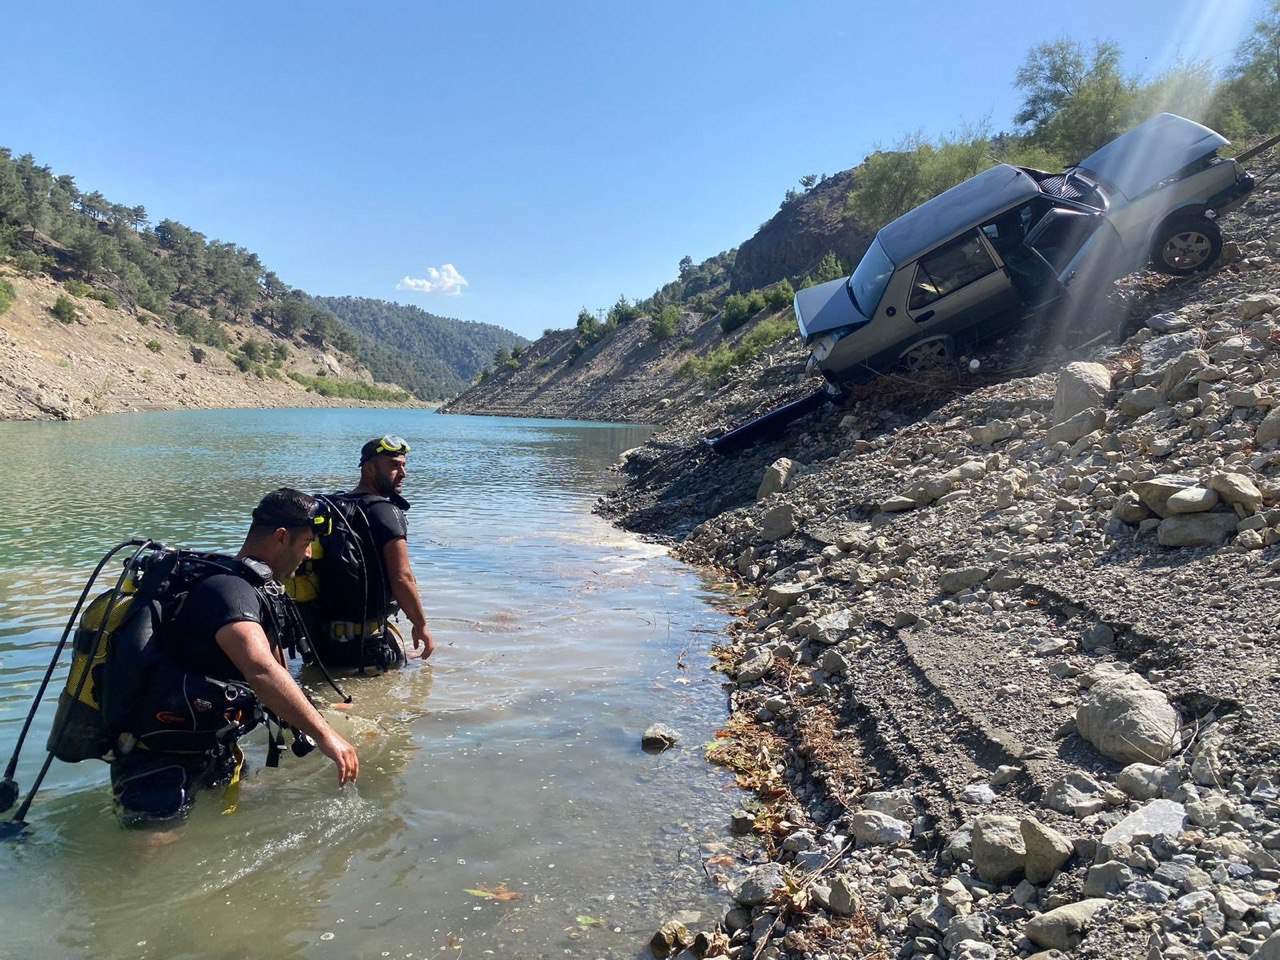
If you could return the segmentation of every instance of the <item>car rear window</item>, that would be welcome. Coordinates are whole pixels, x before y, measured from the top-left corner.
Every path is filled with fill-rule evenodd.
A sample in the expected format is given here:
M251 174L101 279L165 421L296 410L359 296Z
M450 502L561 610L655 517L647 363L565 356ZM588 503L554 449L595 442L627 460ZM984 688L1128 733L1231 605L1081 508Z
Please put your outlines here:
M883 295L895 268L877 239L870 245L847 282L856 307L867 319L872 317Z

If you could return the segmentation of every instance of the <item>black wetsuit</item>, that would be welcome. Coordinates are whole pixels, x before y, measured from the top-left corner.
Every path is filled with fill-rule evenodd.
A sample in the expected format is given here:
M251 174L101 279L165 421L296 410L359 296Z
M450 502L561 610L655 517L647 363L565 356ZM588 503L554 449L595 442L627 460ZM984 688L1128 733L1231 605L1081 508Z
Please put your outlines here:
M396 493L386 497L371 493L354 491L340 496L359 507L352 512L352 528L360 541L362 554L368 563L369 608L366 621L384 620L394 614L396 607L390 590L384 558L384 549L388 544L407 538L407 521L405 513L411 505ZM385 629L369 636L335 638L331 632L331 622L320 621L309 625L322 660L327 666L385 670L405 661L404 651L394 635ZM353 610L349 615L349 622L361 622L361 614Z
M274 599L239 575L218 573L203 580L194 587L171 625L165 625L162 644L167 660L185 672L224 681L244 681L244 677L218 645L215 634L229 624L247 621L260 623L273 645L282 642L283 601ZM238 759L233 743L204 754L179 754L137 749L116 759L111 765L113 791L126 826L182 816L190 806L196 788L224 783L234 774Z

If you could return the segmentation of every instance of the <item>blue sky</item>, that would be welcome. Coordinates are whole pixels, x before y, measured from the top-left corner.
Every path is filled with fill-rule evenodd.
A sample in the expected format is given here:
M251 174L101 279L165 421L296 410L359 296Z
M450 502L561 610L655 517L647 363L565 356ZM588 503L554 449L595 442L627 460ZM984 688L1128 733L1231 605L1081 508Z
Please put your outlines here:
M785 190L806 173L836 172L914 128L937 134L985 117L1007 129L1020 101L1011 81L1028 48L1043 39L1102 35L1121 42L1130 71L1154 73L1180 53L1224 64L1264 0L1072 0L1068 2L778 2L523 3L305 2L140 3L118 1L23 5L8 11L0 54L0 144L76 177L79 185L253 250L287 282L312 293L361 295L414 303L439 314L500 324L528 336L571 325L580 306L607 307L622 293L643 297L674 276L681 255L704 258L742 242L775 212ZM404 277L427 282L396 289Z

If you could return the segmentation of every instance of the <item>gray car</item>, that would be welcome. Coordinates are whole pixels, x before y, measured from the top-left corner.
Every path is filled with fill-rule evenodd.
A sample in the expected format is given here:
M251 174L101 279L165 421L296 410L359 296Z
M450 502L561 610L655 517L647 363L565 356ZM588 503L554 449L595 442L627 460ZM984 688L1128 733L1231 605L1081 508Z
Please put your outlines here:
M810 362L834 385L856 384L897 369L909 373L952 360L961 342L993 334L1033 314L1082 304L1113 281L1148 262L1167 273L1189 274L1209 268L1221 253L1222 237L1213 219L1241 204L1254 183L1236 162L1216 154L1229 141L1205 126L1172 114L1159 114L1060 174L1000 164L924 203L881 229L850 277L801 290L794 297L800 334L813 353Z

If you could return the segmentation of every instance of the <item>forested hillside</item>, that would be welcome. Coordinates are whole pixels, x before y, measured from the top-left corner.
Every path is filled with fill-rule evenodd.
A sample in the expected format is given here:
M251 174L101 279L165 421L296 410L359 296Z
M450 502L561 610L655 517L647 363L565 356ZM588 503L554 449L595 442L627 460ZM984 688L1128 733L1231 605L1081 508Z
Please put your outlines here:
M421 399L439 399L458 391L501 348L517 346L520 338L499 328L438 318L414 308L341 297L352 319L339 319L327 305L286 284L252 252L234 243L215 240L170 218L153 223L145 206L116 203L96 191L81 190L72 175L55 173L28 154L15 157L9 149L0 147L0 264L32 282L44 276L64 285L65 293L50 309L66 324L74 314L77 300L91 299L133 315L140 324L171 332L203 347L227 351L229 359L243 371L266 378L282 379L287 359L296 349L342 354L343 383L324 365L289 372L300 384L328 396L389 399L387 391L364 385L363 365L374 379L402 386ZM0 313L5 311L6 283L0 276Z
M376 378L405 386L422 399L440 399L459 393L490 362L498 351L518 349L528 341L498 326L437 316L414 306L361 297L315 297L313 301L356 333L359 338L356 354Z

